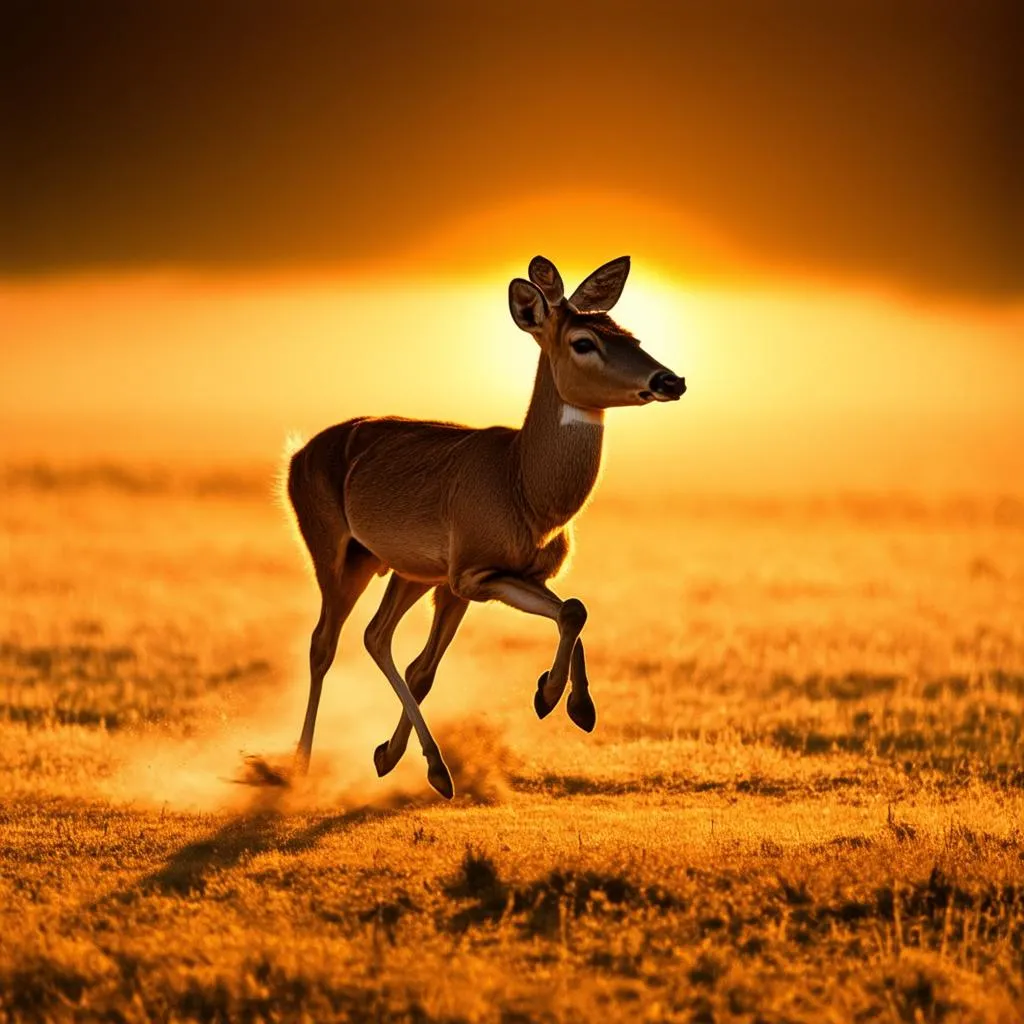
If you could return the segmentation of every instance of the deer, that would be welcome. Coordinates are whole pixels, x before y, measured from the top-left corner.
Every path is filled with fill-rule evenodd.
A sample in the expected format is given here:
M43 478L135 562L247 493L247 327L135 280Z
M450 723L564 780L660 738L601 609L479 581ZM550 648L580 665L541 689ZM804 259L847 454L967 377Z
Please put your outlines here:
M679 400L686 382L643 350L638 339L608 316L624 289L631 258L622 256L599 267L566 299L561 275L551 261L539 255L529 263L528 279L514 278L508 288L511 320L538 344L539 358L532 395L521 427L473 428L447 422L387 417L358 417L322 430L293 455L287 469L287 493L321 593L321 609L309 646L310 687L305 717L295 757L296 774L307 771L324 679L335 657L342 626L373 577L390 574L383 600L364 632L364 646L399 698L403 712L391 736L372 755L379 778L395 769L414 729L427 765L427 781L443 798L454 798L452 777L419 706L431 690L438 667L472 602L498 601L526 613L554 620L559 634L551 666L539 678L534 696L535 713L543 720L556 706L571 683L566 709L573 723L588 733L596 726L596 709L590 693L581 634L588 614L579 598L561 599L548 585L563 566L570 551L570 525L595 487L600 472L605 409ZM432 589L434 608L427 643L402 676L394 660L391 640L402 617Z

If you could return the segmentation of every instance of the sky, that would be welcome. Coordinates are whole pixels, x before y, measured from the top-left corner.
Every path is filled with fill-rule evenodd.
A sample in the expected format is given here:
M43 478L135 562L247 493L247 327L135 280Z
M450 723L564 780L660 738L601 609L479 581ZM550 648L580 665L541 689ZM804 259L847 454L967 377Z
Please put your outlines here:
M1011 3L902 0L541 4L300 2L6 0L0 12L0 459L275 458L289 429L308 434L352 415L393 413L485 425L522 419L538 352L508 319L506 287L537 252L556 260L570 289L597 264L628 252L634 268L615 316L689 383L681 404L610 414L607 486L634 492L884 490L1020 493L1024 459L1024 137L1018 116L1024 94L1024 7Z
M1022 131L1024 8L985 0L857 0L689 3L685 0L567 3L390 2L226 0L6 1L0 38L4 154L0 169L0 273L18 275L115 268L415 267L427 252L439 273L496 260L488 238L464 229L515 204L537 202L534 218L502 231L509 247L564 249L577 232L605 232L610 249L629 232L618 207L641 209L644 223L672 222L674 229L643 238L640 253L674 272L720 276L766 267L867 282L913 294L1008 300L1024 291L1024 135ZM461 228L460 248L436 243Z

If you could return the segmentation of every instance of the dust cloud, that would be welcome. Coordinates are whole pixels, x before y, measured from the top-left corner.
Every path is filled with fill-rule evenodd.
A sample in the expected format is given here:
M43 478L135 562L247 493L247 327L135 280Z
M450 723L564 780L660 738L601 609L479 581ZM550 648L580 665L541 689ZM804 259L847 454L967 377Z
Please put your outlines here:
M305 709L307 683L297 673L281 691L212 702L191 735L122 733L110 735L111 774L100 783L101 795L116 803L178 811L246 813L254 810L307 811L427 805L440 800L426 782L425 765L414 734L402 762L384 778L377 778L371 754L398 721L399 704L375 667L346 660L328 676L320 709L311 763L306 776L295 776L293 756ZM488 716L466 716L465 707L480 707L460 686L459 691L435 698L428 718L453 777L457 798L477 803L500 803L509 793L508 776L516 763L502 725Z

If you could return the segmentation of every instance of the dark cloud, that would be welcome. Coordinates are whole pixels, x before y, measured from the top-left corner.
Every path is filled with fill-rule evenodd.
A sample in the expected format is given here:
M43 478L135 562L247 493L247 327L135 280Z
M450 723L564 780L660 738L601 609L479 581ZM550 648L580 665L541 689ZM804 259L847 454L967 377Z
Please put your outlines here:
M1024 293L1024 134L1021 130L1024 20L1016 3L868 0L554 4L273 2L259 0L25 1L3 5L0 196L0 271L9 273L169 264L219 268L386 260L452 217L512 199L579 188L608 189L675 206L709 224L765 263L879 280L910 290L1003 298Z

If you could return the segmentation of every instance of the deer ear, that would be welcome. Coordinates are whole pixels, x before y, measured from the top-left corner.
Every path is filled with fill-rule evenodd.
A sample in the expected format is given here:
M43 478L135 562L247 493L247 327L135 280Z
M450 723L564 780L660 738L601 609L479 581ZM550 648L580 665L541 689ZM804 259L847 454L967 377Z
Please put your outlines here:
M619 299L630 270L630 257L623 256L609 262L598 268L581 283L569 299L571 305L582 311L606 312L612 308Z
M548 315L548 306L543 294L537 286L526 280L518 278L512 280L509 287L509 307L513 320L522 330L535 334L539 333Z
M557 305L564 298L564 287L562 279L557 269L551 261L542 256L538 255L531 260L528 273L530 280L539 287L549 305Z

